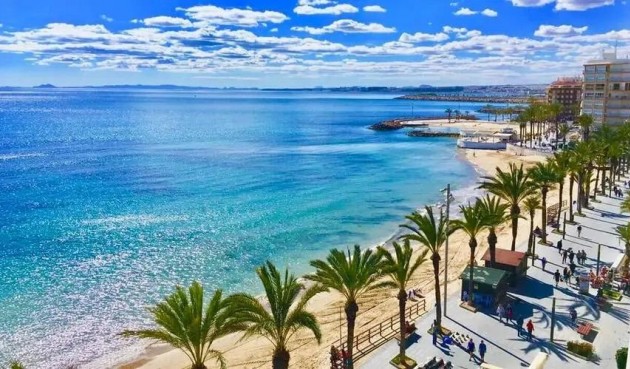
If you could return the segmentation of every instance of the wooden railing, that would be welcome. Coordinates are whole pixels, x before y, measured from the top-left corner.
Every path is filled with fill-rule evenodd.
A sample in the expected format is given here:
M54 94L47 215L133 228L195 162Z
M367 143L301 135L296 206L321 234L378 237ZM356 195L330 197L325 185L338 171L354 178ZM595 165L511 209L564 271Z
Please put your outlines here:
M353 356L355 362L396 336L400 331L399 313L390 317L390 318L370 327L366 330L355 335L353 346ZM412 322L422 315L426 312L426 303L423 298L419 301L406 307L405 312L405 320ZM346 342L347 338L345 336L333 342L333 346L341 351L347 348Z

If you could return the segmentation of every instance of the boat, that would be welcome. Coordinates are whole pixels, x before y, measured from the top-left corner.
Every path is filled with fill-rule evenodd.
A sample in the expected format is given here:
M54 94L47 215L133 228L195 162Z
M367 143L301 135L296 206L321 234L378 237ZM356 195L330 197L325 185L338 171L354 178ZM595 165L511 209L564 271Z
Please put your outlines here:
M511 142L514 138L515 134L513 130L509 128L491 134L475 131L476 132L462 131L460 133L460 137L457 142L457 146L461 148L470 149L499 150L505 150L507 146L507 143Z

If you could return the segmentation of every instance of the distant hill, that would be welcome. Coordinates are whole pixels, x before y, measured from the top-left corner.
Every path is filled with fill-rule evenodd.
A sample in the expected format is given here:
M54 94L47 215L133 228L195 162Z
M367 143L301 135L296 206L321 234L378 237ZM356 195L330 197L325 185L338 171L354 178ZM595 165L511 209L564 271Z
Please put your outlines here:
M34 88L58 88L54 85L50 84L42 84L40 85L32 87Z

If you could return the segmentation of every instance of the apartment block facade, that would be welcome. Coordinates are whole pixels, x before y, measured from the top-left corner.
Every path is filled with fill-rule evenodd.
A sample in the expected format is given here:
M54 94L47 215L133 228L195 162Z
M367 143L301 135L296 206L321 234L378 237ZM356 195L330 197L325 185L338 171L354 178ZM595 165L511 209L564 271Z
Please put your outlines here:
M626 121L630 120L630 59L618 59L615 53L604 53L601 60L594 60L587 62L584 66L584 72L583 91L581 107L581 113L593 116L596 125L608 124L612 126L622 124Z
M565 120L571 120L575 118L574 115L578 113L581 101L582 94L583 80L578 77L561 77L549 85L546 90L547 103L552 104L559 104L563 106L562 119Z

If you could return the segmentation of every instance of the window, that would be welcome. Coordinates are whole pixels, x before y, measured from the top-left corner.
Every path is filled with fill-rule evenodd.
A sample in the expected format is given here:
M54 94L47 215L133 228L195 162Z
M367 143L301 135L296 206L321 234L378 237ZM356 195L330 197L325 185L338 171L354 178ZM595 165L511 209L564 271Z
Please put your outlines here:
M611 89L616 90L620 90L620 84L618 83L614 83L613 86L613 88Z

